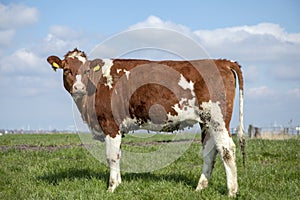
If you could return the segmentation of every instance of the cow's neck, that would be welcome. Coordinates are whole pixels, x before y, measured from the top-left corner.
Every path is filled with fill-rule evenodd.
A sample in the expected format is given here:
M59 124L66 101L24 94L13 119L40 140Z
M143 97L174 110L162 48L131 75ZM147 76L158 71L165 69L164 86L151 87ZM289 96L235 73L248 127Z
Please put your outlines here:
M95 99L97 83L98 83L101 76L101 72L99 71L96 72L92 71L89 75L83 75L84 84L86 85L87 93L81 98L75 101L75 98L74 100L77 106L77 107L81 114L83 121L88 125L90 129L98 131L98 132L102 132L98 121L95 109Z

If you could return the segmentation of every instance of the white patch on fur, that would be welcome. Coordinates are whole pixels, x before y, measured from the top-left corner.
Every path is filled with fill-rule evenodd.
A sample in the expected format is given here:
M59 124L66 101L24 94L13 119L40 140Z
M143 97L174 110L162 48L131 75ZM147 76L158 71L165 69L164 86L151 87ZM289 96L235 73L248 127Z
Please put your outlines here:
M86 94L86 88L84 84L83 85L81 78L82 80L82 76L80 75L76 75L76 80L72 87L72 95L75 101L76 101L84 95Z
M78 52L76 51L71 54L67 56L70 58L74 58L72 59L77 58L80 62L81 60L82 64L86 64L85 63L87 60L83 53L84 52Z
M76 77L76 82L74 83L81 82L82 76L80 75L76 75L75 79Z
M103 59L101 60L105 63L104 64L101 69L102 69L102 73L105 78L106 76L107 82L106 81L105 86L107 86L111 89L112 89L113 79L110 73L111 69L111 68L113 65L113 60L109 59Z
M85 88L84 84L82 82L82 76L80 75L76 75L76 80L74 84L73 85L73 91L78 89L82 89ZM78 87L77 88L77 89L74 88Z
M127 80L129 80L130 71L128 71L124 69L123 70L125 73Z
M129 79L130 71L128 71L125 69L117 69L117 72L118 74L123 71L125 74L128 81Z
M224 127L225 127L225 124L222 113L220 106L219 107L220 103L218 101L216 102L212 102L211 100L208 102L204 102L201 104L201 108L202 106L204 112L209 112L211 115L212 117L210 118L214 120L214 121L219 123L219 126Z
M181 73L180 79L178 83L178 85L184 89L184 90L188 89L190 90L192 95L195 96L194 88L194 84L191 80L189 83Z
M168 114L168 121L178 122L189 121L194 121L194 123L199 122L201 121L199 115L199 109L196 105L196 98L189 99L183 98L182 98L179 103L175 104L173 107L173 108L177 113L177 115L173 116L169 113Z
M202 112L210 113L211 117L210 123L209 121L208 124L207 124L212 137L214 138L217 148L219 148L218 151L221 151L223 146L229 147L229 140L230 138L227 130L226 129L225 124L221 110L220 106L218 105L221 103L217 102L212 102L211 100L208 102L203 102L201 105L202 109L203 108Z

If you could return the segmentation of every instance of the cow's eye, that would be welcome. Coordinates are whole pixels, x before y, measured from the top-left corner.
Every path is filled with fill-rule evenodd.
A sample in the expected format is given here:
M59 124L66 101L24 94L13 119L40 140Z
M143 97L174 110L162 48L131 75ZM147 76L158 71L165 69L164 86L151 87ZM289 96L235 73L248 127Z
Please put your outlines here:
M65 69L64 71L64 75L68 75L68 74L72 75L72 71L69 69Z
M84 74L88 74L87 75L90 73L90 69L86 69L88 70L85 70Z

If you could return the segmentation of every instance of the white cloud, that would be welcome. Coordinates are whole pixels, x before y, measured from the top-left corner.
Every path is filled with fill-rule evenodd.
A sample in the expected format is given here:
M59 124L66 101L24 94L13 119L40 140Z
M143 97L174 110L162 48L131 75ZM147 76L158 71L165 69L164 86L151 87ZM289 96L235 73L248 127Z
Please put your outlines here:
M33 74L45 72L45 70L42 66L42 63L46 63L43 59L33 52L28 50L29 49L19 49L12 54L5 57L1 59L0 71L2 74L27 73L25 74L33 73Z
M126 30L109 38L94 50L92 57L112 57L127 56L133 58L158 59L158 60L165 59L186 59L207 58L209 57L204 49L194 40L195 35L191 32L189 28L183 25L177 24L171 21L165 21L156 16L151 15L145 20L131 26Z
M267 35L272 36L279 40L283 42L287 42L298 43L300 42L300 34L290 34L284 31L284 28L280 27L278 24L268 23L262 23L252 26L244 26L228 28L228 30L234 33L238 34L239 33L246 33L250 35Z
M15 4L5 5L1 3L0 4L0 29L14 29L36 23L38 20L38 11L36 8L27 6L22 4Z
M11 44L16 34L16 33L19 28L34 24L34 23L38 22L39 16L38 11L36 8L27 6L22 4L13 4L5 5L1 3L0 4L0 49L0 53L4 52L6 50L5 48Z
M177 24L171 21L164 21L158 17L153 15L150 15L145 21L137 23L129 27L128 29L131 30L145 28L159 28L168 29L176 31L183 33L188 34L191 32L189 28L183 25Z
M222 56L233 57L247 61L270 61L295 58L296 57L300 57L300 33L288 33L284 31L284 29L277 24L267 23L262 23L254 26L241 26L226 28L211 30L201 30L193 31L200 41L208 50L213 56Z
M46 93L53 92L54 88L56 89L61 86L61 81L55 81L55 77L49 72L53 71L48 63L47 64L46 58L40 56L36 53L31 50L23 48L17 50L11 54L4 57L0 60L0 89L3 95L12 97L16 98L23 97L37 97Z
M59 38L64 39L70 40L71 39L76 39L82 36L82 35L83 34L78 31L73 30L68 27L64 26L60 26L56 25L51 27L50 26L49 34L53 35Z
M261 23L256 25L250 26L241 26L226 28L211 30L198 30L194 32L201 40L207 44L214 45L218 45L218 44L231 42L232 43L237 43L249 40L249 38L254 37L258 38L272 39L272 38L282 42L300 43L300 34L291 34L284 31L284 29L277 24L269 23ZM259 41L262 42L264 41Z
M36 48L40 49L40 52L44 54L52 54L54 53L61 56L63 55L69 51L75 49L73 48L78 48L85 51L91 50L89 49L96 44L92 44L93 40L93 38L97 38L97 36L91 36L90 33L87 33L83 31L74 30L66 26L62 26L54 25L49 28L49 32L45 38L44 38L42 43L38 45L37 46Z
M64 50L67 49L70 45L71 47L70 41L64 40L51 33L50 32L44 40L44 43L40 46L44 47L40 49L42 49L46 52L56 52L61 53L63 49Z

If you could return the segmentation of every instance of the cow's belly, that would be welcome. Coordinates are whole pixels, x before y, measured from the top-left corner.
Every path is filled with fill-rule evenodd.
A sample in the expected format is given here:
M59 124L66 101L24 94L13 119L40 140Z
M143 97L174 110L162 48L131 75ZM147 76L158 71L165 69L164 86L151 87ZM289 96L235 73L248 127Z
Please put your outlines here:
M120 131L123 133L128 133L128 132L141 129L146 130L160 132L172 132L185 129L186 128L190 128L194 126L195 124L199 122L199 120L193 119L187 119L180 121L170 121L163 123L158 124L151 122L153 121L142 122L135 118L128 118L124 120L120 126Z
M201 121L200 116L200 112L199 108L195 103L195 98L191 99L180 99L182 100L171 108L175 111L174 114L170 112L165 111L170 109L168 109L156 104L149 108L149 112L144 115L146 116L134 117L126 117L122 122L119 127L121 132L126 133L133 130L142 129L164 132L171 132L179 130L183 130L184 128L191 127L195 124ZM137 116L136 114L132 116Z

